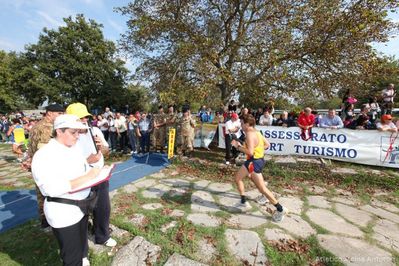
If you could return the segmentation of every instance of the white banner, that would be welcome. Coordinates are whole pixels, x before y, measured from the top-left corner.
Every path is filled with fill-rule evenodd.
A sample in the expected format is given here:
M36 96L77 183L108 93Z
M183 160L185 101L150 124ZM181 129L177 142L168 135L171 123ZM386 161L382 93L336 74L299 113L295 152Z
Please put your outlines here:
M290 128L270 126L255 126L266 138L270 143L270 147L265 153L272 155L290 155L311 156L362 164L399 168L399 138L397 133L392 134L375 130L360 130L340 129L336 130L319 128L312 128L313 138L307 141L303 140L300 135L302 131L297 127L290 127ZM219 148L225 148L225 141L224 136L225 128L225 124L219 124Z
M201 123L195 128L194 148L195 147L201 147L208 148L213 139L217 129L217 124Z

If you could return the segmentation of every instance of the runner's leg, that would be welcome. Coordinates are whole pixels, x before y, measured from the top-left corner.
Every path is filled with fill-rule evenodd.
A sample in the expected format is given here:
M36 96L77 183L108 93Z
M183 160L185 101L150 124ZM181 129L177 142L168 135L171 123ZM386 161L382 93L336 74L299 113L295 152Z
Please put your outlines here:
M241 197L241 202L244 203L245 203L245 190L243 180L247 175L248 177L248 171L244 165L237 171L235 178L235 182L236 182L239 193Z
M261 193L274 205L276 205L278 202L271 191L267 188L264 181L263 176L261 173L257 173L253 172L251 175L251 178L254 183L258 189L260 193Z

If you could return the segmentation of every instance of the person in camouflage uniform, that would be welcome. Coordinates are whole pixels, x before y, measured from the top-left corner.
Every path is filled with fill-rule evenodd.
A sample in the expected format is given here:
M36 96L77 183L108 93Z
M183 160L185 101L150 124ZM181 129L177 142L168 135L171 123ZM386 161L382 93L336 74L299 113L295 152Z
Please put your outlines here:
M46 107L46 112L44 118L40 121L34 125L30 132L28 148L27 155L28 153L28 158L25 167L29 169L31 160L36 152L45 145L49 142L52 137L53 128L53 124L56 117L57 117L65 112L65 108L58 104L53 104ZM40 191L38 187L36 186L37 199L38 203L39 218L43 229L49 227L43 211L44 198Z
M175 128L173 129L177 130L176 126L177 120L177 115L174 111L174 107L173 105L169 105L168 108L168 112L166 116L166 124L167 142L169 146L169 130ZM175 130L175 149L176 151L177 139L177 133Z
M185 108L183 110L183 115L179 122L181 130L181 142L183 155L190 156L194 146L194 131L196 124L196 122L194 118L192 118L191 114L189 109Z
M156 151L159 150L162 154L165 145L166 133L166 116L165 114L162 106L159 106L158 111L158 112L154 117L153 119L154 123L154 135L153 133L154 140L153 144Z

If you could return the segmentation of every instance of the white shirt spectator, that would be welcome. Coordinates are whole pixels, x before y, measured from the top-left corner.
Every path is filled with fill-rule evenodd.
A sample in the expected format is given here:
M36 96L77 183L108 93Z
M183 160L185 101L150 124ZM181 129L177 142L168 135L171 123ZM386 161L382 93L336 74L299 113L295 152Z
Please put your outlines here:
M394 94L395 93L394 89L391 89L387 88L382 91L382 93L383 101L386 102L393 102Z
M265 115L264 114L260 117L259 121L259 125L270 126L271 126L273 122L273 118L272 115L269 114Z
M49 143L35 153L32 162L32 174L35 181L41 192L44 196L57 197L76 200L82 200L88 197L91 189L87 189L74 193L70 194L71 188L70 181L85 174L90 168L82 154L75 146L68 147L60 143L55 139L51 139ZM84 215L78 206L53 202L44 201L44 212L47 220L51 227L56 228L63 228L75 224L81 220Z
M236 135L237 138L240 138L241 136L241 124L239 119L235 120L237 121L232 121L231 119L227 121L225 125L226 129L226 134L232 134Z
M376 127L377 129L386 131L390 129L397 129L396 125L392 122L390 122L387 124L383 124L380 122L379 121L376 125Z
M118 119L115 119L115 126L118 130L120 134L121 133L127 131L126 119L125 117L121 115Z
M98 122L97 126L99 127L101 131L107 131L108 129L108 120L105 118L102 119L102 120Z
M114 132L118 131L116 129L115 123L115 119L111 118L108 118L109 130L110 132Z
M92 154L96 154L96 150L94 141L91 136L88 130L87 133L79 135L79 139L75 145L77 149L81 150L81 152L86 159ZM100 138L102 143L102 146L107 147L109 147L108 143L105 139L103 134L99 128L95 127L91 128L93 136L96 136ZM91 166L102 168L104 165L104 158L102 154L101 153L101 157L99 161L95 163L91 164Z

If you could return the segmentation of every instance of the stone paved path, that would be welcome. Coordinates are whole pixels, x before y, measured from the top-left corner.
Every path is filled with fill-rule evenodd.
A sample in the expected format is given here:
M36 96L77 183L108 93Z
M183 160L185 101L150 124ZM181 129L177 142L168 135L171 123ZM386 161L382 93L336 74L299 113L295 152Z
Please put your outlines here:
M322 187L313 187L308 190L314 195L307 196L305 201L304 195L288 194L280 195L280 201L290 209L291 213L280 223L272 223L270 209L274 210L273 205L260 206L252 199L259 195L256 191L249 191L251 209L245 212L233 207L239 198L232 184L216 182L212 182L191 176L169 175L166 170L119 189L117 193L129 193L134 194L141 193L144 198L151 199L152 204L142 205L143 210L163 211L161 196L180 188L180 196L189 193L188 197L190 208L181 211L178 206L167 214L176 220L185 219L195 225L211 229L222 225L226 226L225 237L228 252L236 261L237 265L268 265L268 260L265 250L265 246L269 241L276 242L293 241L314 235L322 247L330 252L346 265L395 265L393 261L393 252L399 252L399 210L396 206L379 201L374 201L367 205L359 205L360 200L353 196L342 195L342 191L327 195ZM138 255L146 253L148 258L140 258L141 261L153 261L162 248L135 237L116 254L113 265L127 265L131 262L142 264L134 255L126 255L128 251ZM201 239L197 243L199 251L188 258L176 253L169 257L165 265L212 265L212 259L217 253L217 249L208 241ZM142 223L145 218L142 214L131 215L132 223ZM176 226L176 221L162 225L162 232L167 232ZM222 211L227 215L215 215Z
M321 247L335 255L336 259L347 265L394 265L393 256L399 253L399 208L392 204L374 198L369 204L361 204L361 200L347 191L337 188L334 194L328 193L324 187L312 186L308 187L309 195L305 196L297 188L285 190L279 197L280 202L291 211L280 224L271 222L270 210L274 210L273 205L260 206L254 200L260 193L256 190L248 191L247 194L251 208L244 211L236 206L239 196L231 183L214 182L192 175L183 175L174 170L163 170L112 192L112 202L117 201L119 196L126 195L139 196L146 200L139 212L130 214L125 220L130 225L140 227L146 226L149 222L146 213L151 212L165 213L164 196L186 196L188 201L180 205L176 203L171 211L165 212L172 220L161 225L159 229L164 234L176 229L182 220L209 231L221 226L225 228L223 237L226 242L226 249L237 265L268 265L269 261L265 247L272 242L284 243L315 236ZM121 244L112 249L90 242L90 249L96 253L106 252L113 257L111 265L146 265L154 263L159 260L162 249L162 245L152 243L140 236L134 236L130 233L112 225L112 234ZM13 188L34 187L29 174L20 169L9 146L3 144L0 148L0 186ZM213 265L213 260L218 254L217 246L208 239L199 237L196 244L197 252L187 257L177 253L170 254L164 265ZM333 171L337 174L354 174L354 169L338 168ZM275 162L285 164L295 163L295 157ZM309 163L319 163L318 159L310 159ZM331 258L319 258L321 262ZM189 205L187 209L184 205Z

